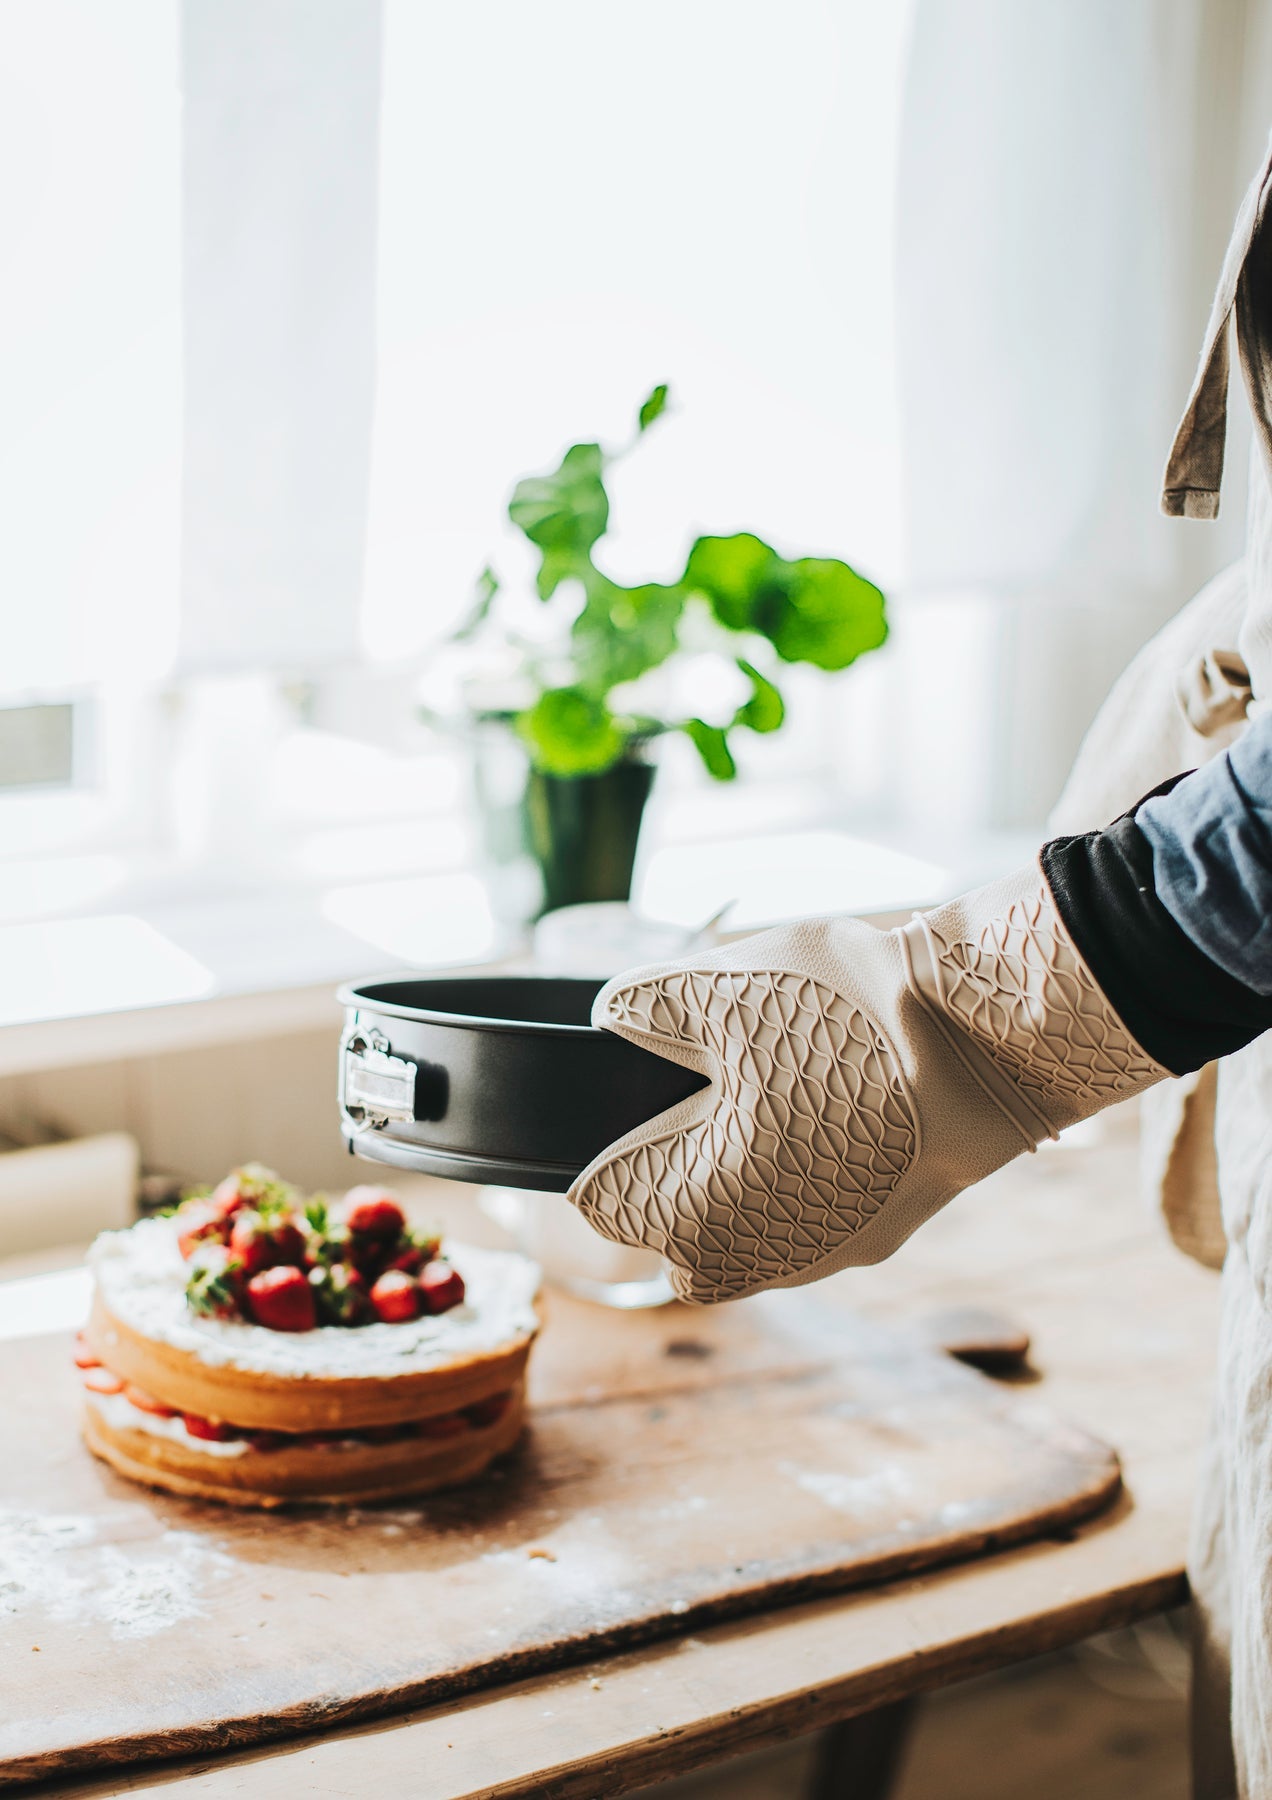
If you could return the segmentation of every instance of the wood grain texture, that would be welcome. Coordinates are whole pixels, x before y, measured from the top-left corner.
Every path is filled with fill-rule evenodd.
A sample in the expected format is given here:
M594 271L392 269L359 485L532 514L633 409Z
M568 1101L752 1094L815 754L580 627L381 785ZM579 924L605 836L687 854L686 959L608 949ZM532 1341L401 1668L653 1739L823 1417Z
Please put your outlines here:
M48 1537L49 1595L8 1619L0 1650L8 1668L0 1779L11 1783L78 1767L237 1746L413 1706L705 1622L935 1566L1066 1526L1106 1503L1119 1486L1117 1459L1106 1447L908 1335L842 1311L806 1290L711 1313L608 1314L558 1301L525 1447L478 1485L390 1511L246 1517L128 1486L75 1447L76 1386L62 1337L0 1348L0 1386L22 1398L9 1443L8 1504L29 1513L33 1540L52 1518L70 1522ZM134 1616L152 1589L164 1620Z
M774 1744L875 1706L944 1686L1135 1620L1186 1598L1183 1564L1196 1454L1209 1410L1218 1281L1174 1252L1137 1200L1134 1122L1125 1109L1032 1158L1025 1158L950 1205L889 1262L834 1278L814 1291L825 1303L923 1324L937 1308L970 1302L1008 1314L1028 1328L1038 1383L1025 1393L1096 1430L1122 1453L1126 1486L1115 1502L1087 1523L1009 1550L873 1586L706 1625L386 1718L255 1747L215 1750L167 1764L143 1764L40 1784L60 1800L113 1800L124 1794L175 1800L284 1800L312 1792L330 1800L365 1800L372 1771L375 1792L421 1800L587 1800L615 1796L750 1748ZM701 1379L717 1351L699 1334L704 1315L678 1311L644 1318L633 1336L599 1331L581 1368L548 1330L535 1355L541 1395L597 1393L613 1378L635 1392L663 1325L682 1348L667 1359L683 1380ZM452 1231L482 1242L471 1190L421 1182L418 1197ZM96 1676L108 1714L109 1644ZM745 1332L739 1319L729 1355L746 1362ZM721 1330L742 1310L720 1315Z

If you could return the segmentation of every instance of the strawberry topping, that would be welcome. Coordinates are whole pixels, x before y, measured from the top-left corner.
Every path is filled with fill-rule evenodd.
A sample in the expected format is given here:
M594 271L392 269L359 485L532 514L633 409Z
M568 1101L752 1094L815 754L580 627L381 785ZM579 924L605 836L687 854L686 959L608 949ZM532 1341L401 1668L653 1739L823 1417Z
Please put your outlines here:
M319 1315L323 1323L353 1327L367 1322L374 1316L365 1280L359 1272L342 1263L336 1263L329 1266L318 1266L310 1270L308 1278L316 1298Z
M506 1411L511 1395L504 1392L483 1399L464 1408L463 1415L475 1427L489 1426L496 1422Z
M440 1248L440 1241L437 1237L408 1231L403 1234L398 1247L388 1263L389 1268L416 1274L423 1265L436 1257Z
M247 1307L254 1322L274 1330L296 1332L310 1331L317 1325L317 1307L314 1292L306 1275L301 1269L291 1266L278 1266L257 1274L247 1283Z
M240 1174L233 1174L225 1178L214 1189L206 1202L215 1215L224 1222L232 1220L240 1210L252 1205L251 1197L245 1192Z
M379 1277L370 1290L370 1301L378 1319L387 1323L405 1322L416 1317L421 1309L420 1289L412 1276L400 1270L390 1270Z
M130 1383L124 1383L123 1388L124 1397L135 1407L142 1411L160 1417L176 1417L177 1409L169 1406L147 1391Z
M178 1233L178 1247L183 1258L190 1260L203 1242L225 1242L225 1223L206 1201L197 1200L184 1203L177 1211Z
M243 1208L266 1209L288 1209L298 1201L297 1191L278 1177L273 1171L258 1163L250 1163L234 1171L220 1182L209 1197L208 1202L221 1219L229 1221Z
M233 1256L225 1245L218 1243L206 1243L199 1246L191 1262L191 1270L186 1286L187 1303L192 1311L201 1316L225 1319L241 1319L244 1290L244 1272L241 1262Z
M84 1373L83 1385L88 1391L106 1396L121 1393L125 1384L107 1368L99 1366Z
M191 1436L208 1441L225 1442L237 1440L243 1435L237 1428L225 1422L183 1412L181 1416L186 1430Z
M393 1324L448 1310L464 1298L463 1280L440 1256L440 1236L409 1228L399 1199L385 1187L357 1185L334 1207L320 1193L308 1199L261 1165L250 1164L226 1177L208 1196L188 1199L176 1212L176 1230L182 1254L191 1265L186 1291L190 1309L201 1316L254 1323L274 1330L305 1331L319 1325L355 1328L376 1319Z
M434 1260L425 1265L417 1278L424 1311L430 1314L441 1314L461 1303L465 1296L465 1286L462 1276L446 1261Z
M101 1366L100 1359L96 1356L81 1335L77 1336L73 1357L75 1366L82 1370L94 1369Z
M383 1240L387 1244L392 1244L405 1230L405 1219L401 1206L396 1197L387 1190L371 1186L359 1186L350 1190L345 1198L345 1221L351 1234Z
M468 1425L462 1414L452 1413L425 1419L418 1422L417 1434L428 1439L443 1439L460 1435L468 1429Z
M306 1240L294 1218L286 1213L267 1213L245 1209L235 1215L228 1247L242 1263L249 1276L278 1265L299 1265L305 1260Z

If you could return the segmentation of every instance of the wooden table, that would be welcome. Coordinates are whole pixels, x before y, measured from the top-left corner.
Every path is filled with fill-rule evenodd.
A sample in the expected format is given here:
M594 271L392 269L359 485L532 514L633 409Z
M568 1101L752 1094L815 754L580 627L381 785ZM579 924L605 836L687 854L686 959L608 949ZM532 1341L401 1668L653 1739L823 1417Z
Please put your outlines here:
M358 1800L369 1791L450 1800L463 1796L548 1796L595 1800L875 1709L1162 1610L1186 1597L1183 1561L1195 1461L1208 1407L1218 1284L1172 1249L1137 1197L1134 1125L1125 1114L1013 1166L955 1203L889 1263L826 1283L859 1310L914 1319L964 1301L989 1306L1019 1320L1032 1334L1038 1393L1049 1407L1108 1439L1123 1457L1127 1490L1112 1510L1068 1536L868 1591L786 1608L356 1729L229 1756L62 1784L51 1792L79 1796L135 1793L271 1800L304 1792ZM438 1197L452 1219L467 1220L470 1203L453 1190Z

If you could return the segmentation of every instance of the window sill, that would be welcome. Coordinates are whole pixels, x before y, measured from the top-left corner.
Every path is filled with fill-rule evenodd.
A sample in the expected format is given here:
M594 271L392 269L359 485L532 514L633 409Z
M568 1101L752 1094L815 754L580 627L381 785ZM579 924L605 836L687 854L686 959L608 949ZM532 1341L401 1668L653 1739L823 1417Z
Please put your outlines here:
M481 883L470 870L384 876L336 887L276 886L149 903L0 926L0 1077L322 1028L338 1023L335 990L342 982L393 967L473 967L505 958L519 948L493 921ZM1038 835L993 836L945 847L857 835L815 819L779 821L752 816L709 840L697 829L656 830L644 858L637 903L651 916L691 925L728 906L725 929L749 932L782 918L826 912L878 913L933 903L942 895L993 877L1033 854Z
M0 927L0 1076L85 1064L336 1025L335 990L342 982L384 968L417 962L449 966L488 962L505 950L473 875L454 873L322 891L269 891ZM371 922L366 931L350 928L360 906Z

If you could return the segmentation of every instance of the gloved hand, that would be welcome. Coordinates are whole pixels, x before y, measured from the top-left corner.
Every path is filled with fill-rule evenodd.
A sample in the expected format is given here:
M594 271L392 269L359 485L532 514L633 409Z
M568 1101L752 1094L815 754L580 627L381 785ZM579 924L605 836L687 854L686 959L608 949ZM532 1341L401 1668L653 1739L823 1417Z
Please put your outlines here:
M705 1302L806 1283L845 1267L882 1260L958 1192L1064 1127L1169 1075L1131 1036L1098 986L1068 933L1039 867L1033 866L885 933L852 919L823 919L775 929L704 954L623 974L600 990L592 1021L709 1078L710 1085L608 1147L578 1177L568 1196L603 1237L660 1253L680 1298Z

